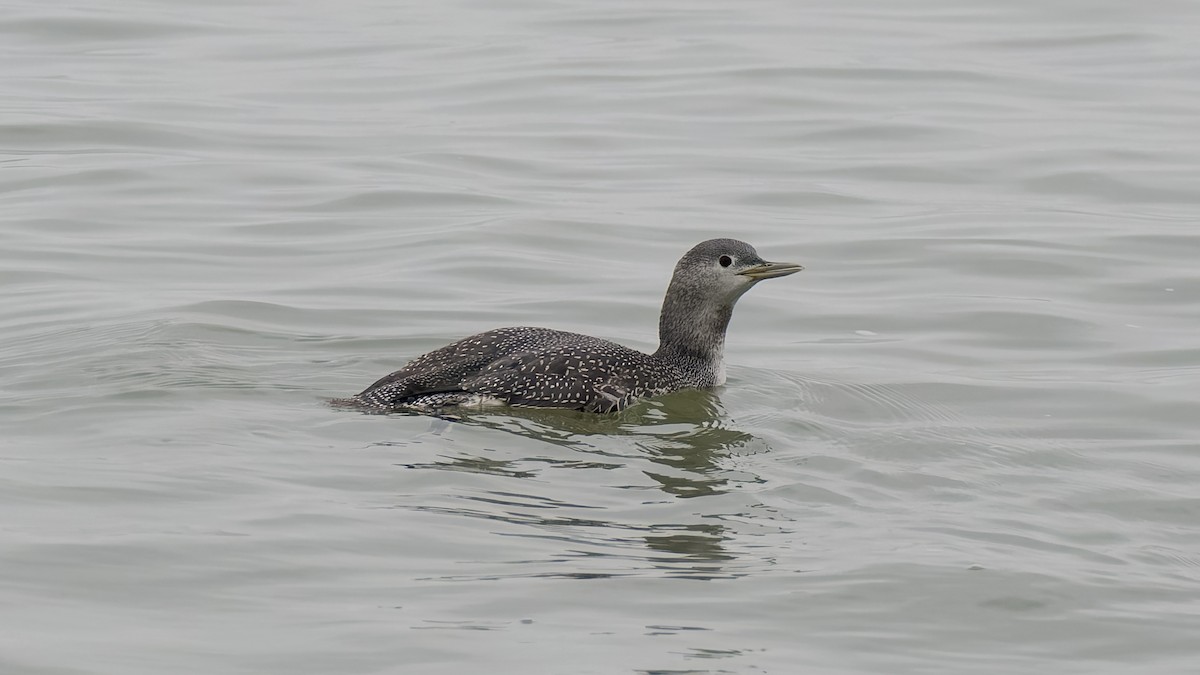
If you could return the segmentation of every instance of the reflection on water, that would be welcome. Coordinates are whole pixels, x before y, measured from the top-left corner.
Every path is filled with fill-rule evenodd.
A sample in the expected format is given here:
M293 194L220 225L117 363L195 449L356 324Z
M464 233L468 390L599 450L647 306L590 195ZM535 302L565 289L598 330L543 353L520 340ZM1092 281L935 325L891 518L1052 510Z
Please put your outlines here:
M723 564L734 560L735 556L722 545L731 538L725 526L714 524L693 524L680 527L680 531L666 534L649 534L644 539L649 549L670 554L668 558L656 560L656 566L670 576L704 579L725 578L741 574L727 572Z
M678 510L671 507L679 499L717 497L731 489L731 474L723 464L728 456L766 450L767 444L750 433L733 428L717 393L708 391L686 391L643 402L611 416L561 410L509 408L458 413L454 418L432 418L432 428L425 438L449 451L430 461L399 463L404 469L464 472L523 480L516 489L456 495L448 505L445 498L397 506L423 512L484 519L521 527L519 536L554 540L587 550L564 549L554 558L559 562L581 556L597 559L644 559L646 569L673 576L705 579L731 576L723 567L737 556L724 546L730 536L725 525L714 522L693 522L695 509ZM655 488L663 497L630 501L617 507L585 504L578 499L551 498L545 494L564 481L562 475L542 478L549 468L582 471L589 481L600 470L634 494ZM505 432L499 446L509 457L486 456L480 452L500 453L471 443L472 450L462 452L453 440L465 427ZM625 522L612 513L632 504L661 504L674 518L669 522ZM630 474L654 480L654 487L624 483ZM759 478L737 471L736 483L758 482ZM518 576L560 576L561 572L525 571ZM611 576L602 572L573 572L566 576ZM375 445L406 447L411 443L391 441Z
M640 456L676 471L656 477L662 484L662 489L675 496L691 497L720 492L726 481L718 475L720 459L735 450L767 450L766 444L751 434L728 427L727 416L716 392L692 390L678 393L641 403L616 414L606 415L551 409L505 408L500 412L463 412L452 418L434 418L432 434L439 437L452 434L454 423L502 431L521 437L591 454L612 457L630 457L630 447ZM548 463L563 467L586 468L613 468L621 465L602 461L571 462L533 457L520 460L496 460L480 457L454 457L429 463L402 465L411 468L468 471L515 476L534 474L514 467L523 462Z

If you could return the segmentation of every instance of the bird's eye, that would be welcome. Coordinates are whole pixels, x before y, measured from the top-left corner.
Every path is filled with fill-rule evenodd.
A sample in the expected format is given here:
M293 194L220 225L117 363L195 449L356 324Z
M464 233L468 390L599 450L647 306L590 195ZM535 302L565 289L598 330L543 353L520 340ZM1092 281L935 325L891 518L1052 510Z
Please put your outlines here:
M719 264L723 267L729 267L732 263L732 258L726 255L722 255L719 259Z

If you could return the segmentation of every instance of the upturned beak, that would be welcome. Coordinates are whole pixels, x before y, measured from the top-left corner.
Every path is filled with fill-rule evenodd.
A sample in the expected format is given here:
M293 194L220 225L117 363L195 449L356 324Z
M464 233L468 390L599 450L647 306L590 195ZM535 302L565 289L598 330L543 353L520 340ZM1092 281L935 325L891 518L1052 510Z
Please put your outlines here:
M804 268L799 264L787 262L765 262L754 267L739 272L740 275L747 276L755 280L767 279L785 276L801 271Z

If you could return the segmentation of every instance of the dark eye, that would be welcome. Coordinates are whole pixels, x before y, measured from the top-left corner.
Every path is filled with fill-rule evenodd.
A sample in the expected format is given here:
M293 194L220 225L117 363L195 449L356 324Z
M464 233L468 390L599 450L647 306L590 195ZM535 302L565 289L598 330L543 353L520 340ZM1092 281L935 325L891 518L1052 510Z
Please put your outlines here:
M729 267L732 263L732 258L726 255L722 255L719 259L719 264L723 267Z

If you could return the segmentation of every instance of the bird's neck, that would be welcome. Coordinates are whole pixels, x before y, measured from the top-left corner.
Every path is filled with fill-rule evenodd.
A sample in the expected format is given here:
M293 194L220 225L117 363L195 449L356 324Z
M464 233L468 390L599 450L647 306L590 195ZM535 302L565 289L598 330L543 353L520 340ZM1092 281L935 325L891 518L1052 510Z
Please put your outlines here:
M659 332L660 344L654 356L694 365L712 374L713 384L720 384L724 379L723 352L726 330L732 315L733 302L714 302L709 298L703 298L699 302L683 294L672 295L669 291L660 316Z

